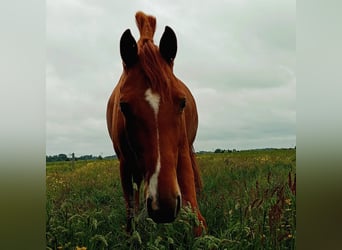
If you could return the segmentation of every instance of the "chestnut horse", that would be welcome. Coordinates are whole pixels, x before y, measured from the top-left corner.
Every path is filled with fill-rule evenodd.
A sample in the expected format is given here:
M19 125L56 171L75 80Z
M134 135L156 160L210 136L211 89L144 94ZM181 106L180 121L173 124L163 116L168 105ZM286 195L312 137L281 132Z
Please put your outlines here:
M194 99L188 88L173 73L173 65L177 50L177 41L175 33L170 27L166 26L160 41L159 48L152 42L156 26L156 18L137 11L135 18L140 34L140 40L136 42L129 29L124 32L120 40L120 52L123 63L123 72L116 87L109 98L107 109L107 125L114 148L120 162L120 176L127 209L127 231L131 231L131 221L139 206L139 191L135 191L133 183L139 188L143 180L148 215L157 223L165 223L174 221L182 205L190 205L197 215L201 225L195 228L195 234L199 235L206 226L206 222L199 211L195 192L201 188L201 181L193 150L193 143L196 135L198 124L198 118L196 106Z

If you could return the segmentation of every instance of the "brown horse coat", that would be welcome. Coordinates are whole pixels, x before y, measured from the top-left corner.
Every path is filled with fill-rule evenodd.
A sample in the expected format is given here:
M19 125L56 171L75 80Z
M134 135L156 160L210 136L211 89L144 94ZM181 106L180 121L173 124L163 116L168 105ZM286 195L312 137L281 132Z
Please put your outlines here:
M127 213L127 230L131 231L131 220L139 205L139 192L134 192L133 182L139 187L143 180L148 214L155 222L171 222L176 218L181 206L190 204L196 213L204 228L207 224L199 211L195 192L201 188L201 181L193 150L193 143L196 135L198 124L198 117L195 101L187 86L173 74L173 65L177 50L177 43L176 36L171 28L166 27L159 44L159 48L152 42L156 26L156 19L139 11L136 15L136 22L140 32L140 38L137 44L129 29L124 32L120 41L120 51L123 62L123 72L116 87L109 98L107 109L107 125L114 148L120 162L120 169L121 181L126 203ZM201 234L203 228L199 227L194 230L197 235Z

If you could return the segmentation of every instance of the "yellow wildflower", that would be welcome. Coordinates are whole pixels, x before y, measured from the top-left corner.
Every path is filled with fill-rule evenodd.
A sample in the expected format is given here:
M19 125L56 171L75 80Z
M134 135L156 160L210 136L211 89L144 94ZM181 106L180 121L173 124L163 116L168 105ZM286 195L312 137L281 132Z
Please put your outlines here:
M285 203L288 205L289 205L293 204L291 203L291 199L285 199Z

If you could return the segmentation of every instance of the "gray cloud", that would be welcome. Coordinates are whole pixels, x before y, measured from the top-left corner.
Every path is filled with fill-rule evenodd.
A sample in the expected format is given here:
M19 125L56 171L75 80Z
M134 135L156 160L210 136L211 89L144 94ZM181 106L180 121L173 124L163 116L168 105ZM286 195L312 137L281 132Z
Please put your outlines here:
M198 134L195 146L197 150L211 150L219 147L225 148L290 147L296 144L296 122L295 23L296 1L212 1L201 4L196 1L140 1L136 3L131 2L66 0L60 1L47 0L47 46L46 89L47 117L46 148L47 154L68 153L113 155L112 147L107 131L105 117L107 101L122 72L121 60L119 54L119 39L125 29L130 28L136 39L139 37L134 18L135 12L141 10L157 17L157 29L154 42L158 44L165 25L171 26L177 34L179 46L175 64L175 74L187 84L192 91L197 101L200 121Z

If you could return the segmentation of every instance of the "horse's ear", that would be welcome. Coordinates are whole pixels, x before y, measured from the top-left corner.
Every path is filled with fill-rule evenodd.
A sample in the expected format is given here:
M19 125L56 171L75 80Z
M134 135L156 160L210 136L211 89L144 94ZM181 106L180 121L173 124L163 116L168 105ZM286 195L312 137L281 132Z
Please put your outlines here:
M161 38L159 46L159 50L164 59L169 63L172 63L175 58L177 51L177 40L176 35L172 29L168 26L166 26L163 34Z
M137 48L137 44L129 29L127 29L122 35L120 41L120 51L121 57L124 63L128 68L134 65L138 60Z

